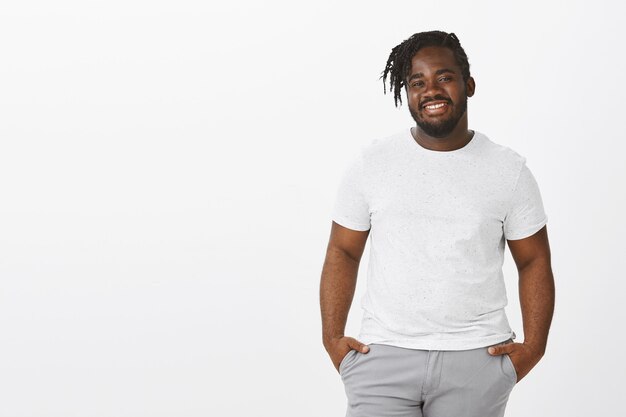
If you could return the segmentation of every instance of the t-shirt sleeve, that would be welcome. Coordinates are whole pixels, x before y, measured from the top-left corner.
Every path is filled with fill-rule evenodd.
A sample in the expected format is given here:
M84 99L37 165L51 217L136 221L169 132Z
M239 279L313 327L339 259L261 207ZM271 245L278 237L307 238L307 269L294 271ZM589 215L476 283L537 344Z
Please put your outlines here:
M503 227L504 235L507 240L516 240L528 237L540 230L547 222L548 218L545 212L539 187L532 173L524 161L523 165L514 190L508 211L505 217Z
M365 179L364 174L365 167L362 152L359 152L348 165L344 170L339 182L332 211L332 220L344 227L358 231L366 231L370 229L370 216L369 205L364 192Z

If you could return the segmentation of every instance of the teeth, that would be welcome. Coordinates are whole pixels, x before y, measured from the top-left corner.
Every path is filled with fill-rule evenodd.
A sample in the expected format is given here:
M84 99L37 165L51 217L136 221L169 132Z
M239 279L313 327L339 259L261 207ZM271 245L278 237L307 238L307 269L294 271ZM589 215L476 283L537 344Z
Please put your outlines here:
M431 110L443 107L446 103L438 103L440 104L431 105L427 105L426 108Z

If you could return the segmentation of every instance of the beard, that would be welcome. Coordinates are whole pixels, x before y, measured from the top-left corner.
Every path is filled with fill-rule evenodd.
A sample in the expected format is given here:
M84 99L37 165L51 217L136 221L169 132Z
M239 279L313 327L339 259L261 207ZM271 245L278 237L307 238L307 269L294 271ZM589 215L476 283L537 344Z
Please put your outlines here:
M467 108L467 95L465 95L464 99L460 102L458 108L455 103L452 106L452 114L446 119L436 122L429 122L423 119L419 116L419 112L409 107L410 113L418 126L429 136L437 138L441 138L450 134L455 128L465 112ZM442 97L435 97L435 100L447 100ZM452 102L448 99L449 106Z

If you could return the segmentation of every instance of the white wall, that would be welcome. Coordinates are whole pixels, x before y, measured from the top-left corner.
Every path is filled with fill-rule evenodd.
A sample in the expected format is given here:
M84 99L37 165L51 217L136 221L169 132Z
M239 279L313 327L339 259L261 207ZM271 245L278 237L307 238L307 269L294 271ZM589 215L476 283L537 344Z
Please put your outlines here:
M0 417L43 416L339 416L345 414L344 388L322 345L319 306L319 280L331 223L330 212L339 174L357 145L413 124L406 106L396 109L378 79L392 47L417 31L437 29L456 32L467 52L478 89L469 103L470 126L525 155L540 185L546 209L556 283L556 309L546 356L513 391L506 416L562 416L614 415L622 408L620 383L626 375L623 296L626 261L623 251L626 170L624 162L624 14L617 2L520 2L513 7L500 2L314 2L234 2L215 6L202 1L61 1L6 2L0 10ZM506 275L510 304L507 312L519 340L523 338L514 265L507 252ZM360 279L347 330L353 336L358 331L364 280Z

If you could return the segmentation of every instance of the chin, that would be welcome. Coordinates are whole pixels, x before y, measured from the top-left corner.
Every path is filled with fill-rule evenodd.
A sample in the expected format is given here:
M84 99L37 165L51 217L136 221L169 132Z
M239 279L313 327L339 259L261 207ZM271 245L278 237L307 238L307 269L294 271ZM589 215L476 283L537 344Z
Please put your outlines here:
M427 134L432 137L441 138L449 135L456 127L458 123L458 120L456 121L447 120L437 124L427 123L422 122L424 121L416 121L417 125Z

